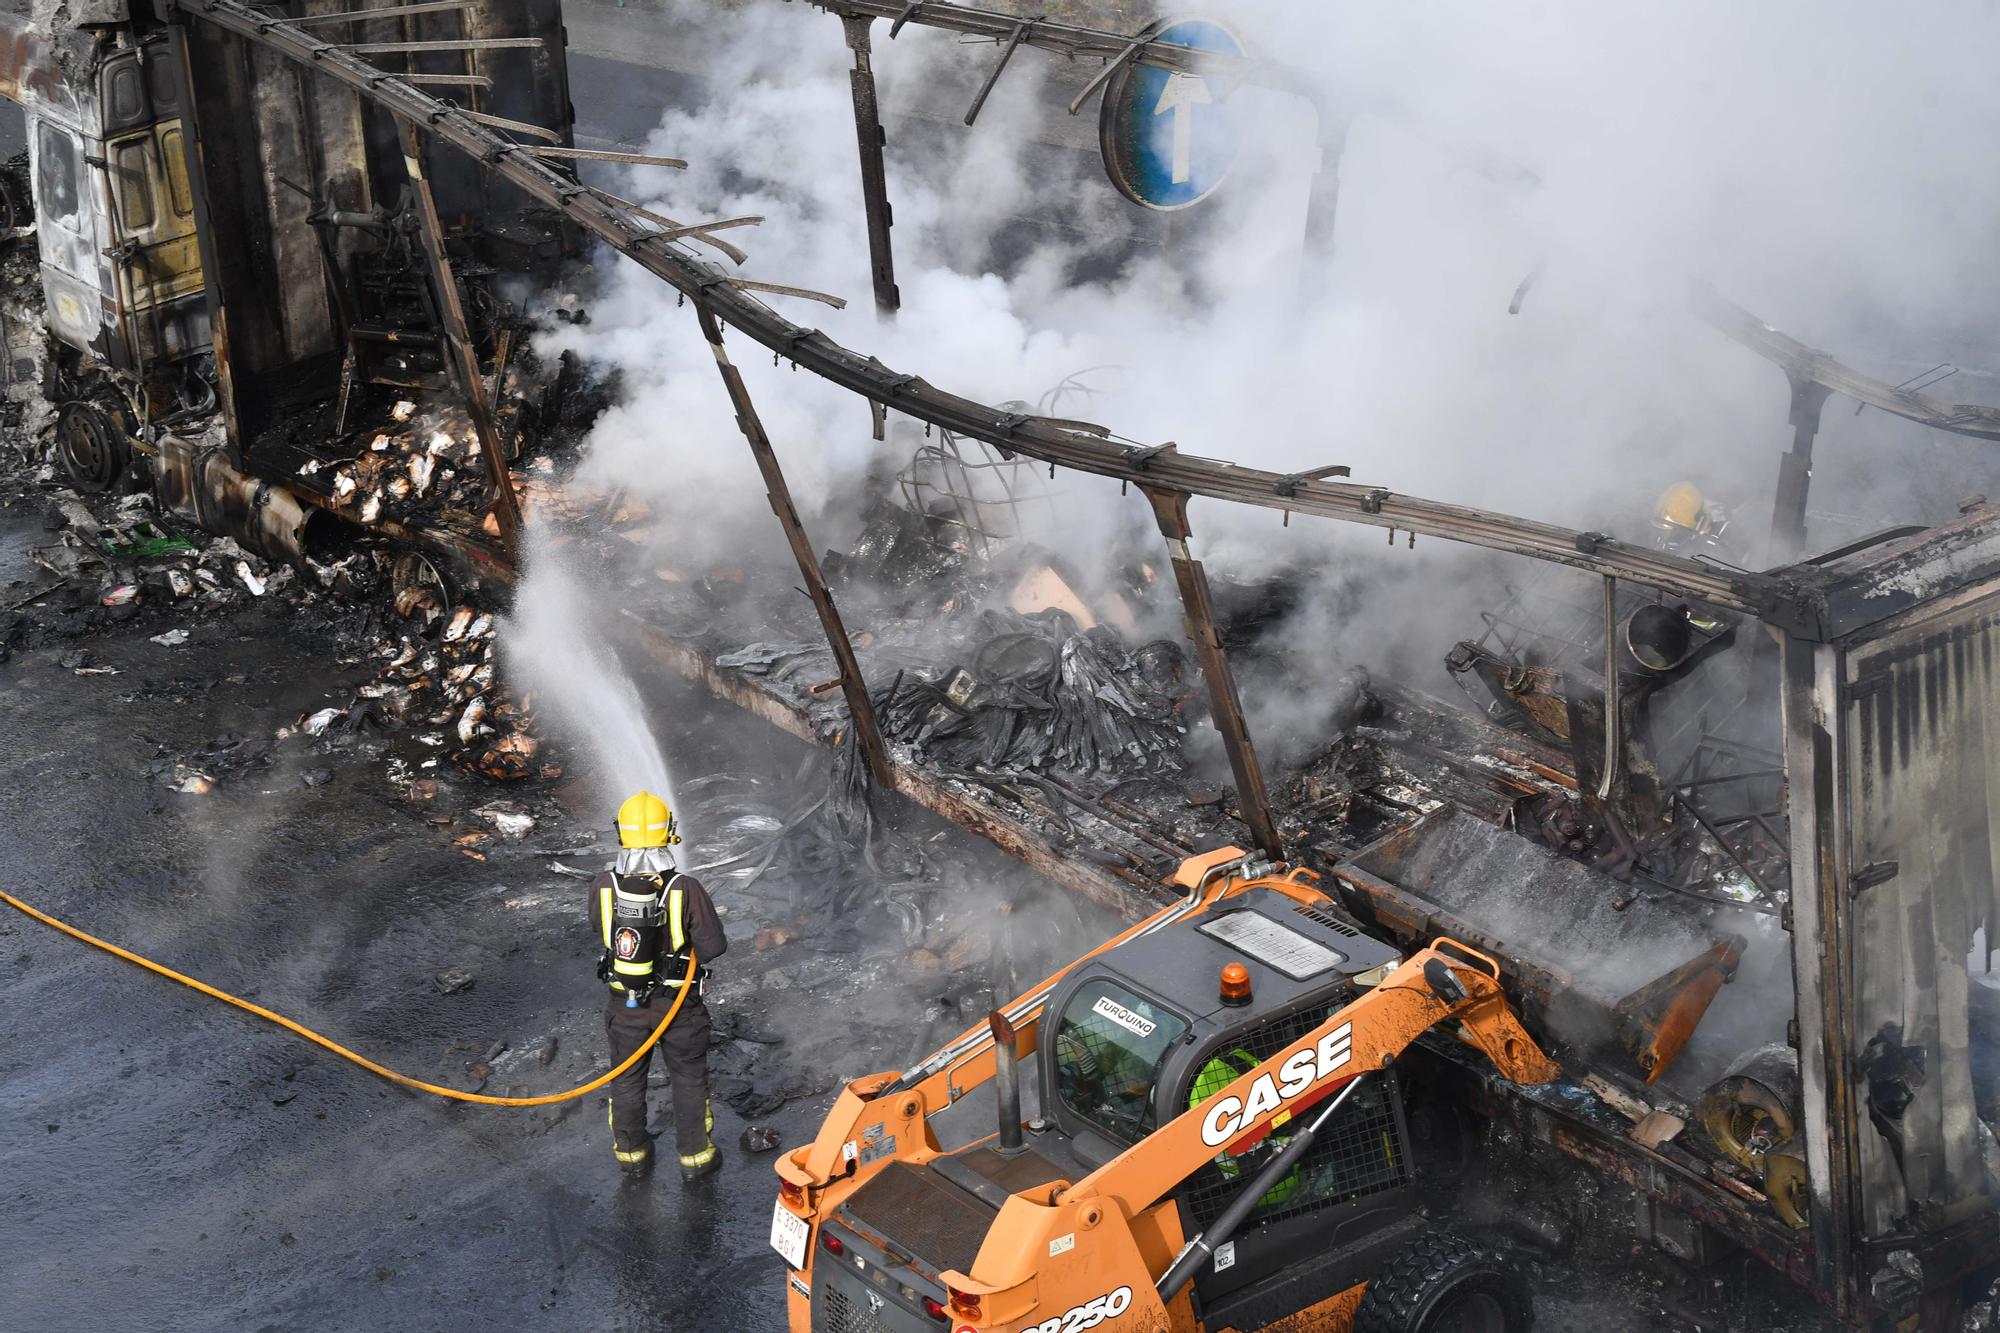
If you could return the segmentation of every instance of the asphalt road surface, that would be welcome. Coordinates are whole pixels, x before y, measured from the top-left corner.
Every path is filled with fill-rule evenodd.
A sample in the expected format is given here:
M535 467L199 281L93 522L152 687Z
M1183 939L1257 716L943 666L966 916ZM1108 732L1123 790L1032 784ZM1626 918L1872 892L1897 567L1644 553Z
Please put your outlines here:
M628 1186L612 1167L599 1099L533 1112L454 1106L392 1087L263 1023L74 943L7 909L0 919L0 1309L13 1329L590 1328L768 1330L782 1323L781 1276L766 1243L770 1162L734 1150L744 1122L720 1105L716 1138L729 1149L722 1174L687 1192L670 1171ZM153 623L91 639L90 652L119 675L76 675L59 665L61 646L25 651L0 669L0 885L84 928L316 1025L396 1069L466 1087L462 1069L500 1039L517 1048L497 1061L489 1091L570 1087L604 1067L597 985L577 882L550 876L545 856L466 858L435 830L388 807L379 756L356 750L314 787L281 764L200 797L173 792L143 771L155 749L207 744L223 731L262 736L323 702L330 678L309 668L339 649L277 611L166 649L148 642ZM0 510L0 586L28 575L23 548L41 537L39 515ZM444 996L431 977L451 965L474 973L473 987ZM816 1115L799 1104L773 1120L792 1143ZM543 1068L530 1048L553 1034L557 1059Z
M772 1158L739 1148L746 1122L715 1092L722 1172L690 1187L669 1167L629 1180L612 1163L601 1094L544 1110L463 1106L399 1089L260 1021L0 909L0 1329L633 1329L760 1333L783 1326L783 1267L769 1246ZM417 742L364 730L334 742L278 744L268 762L229 770L207 795L173 791L160 757L268 748L273 732L367 680L353 614L301 614L267 600L222 621L197 619L186 643L151 642L177 615L171 606L82 635L34 633L0 670L0 887L86 930L309 1024L400 1072L465 1089L490 1057L487 1092L526 1096L579 1085L607 1067L583 884L553 867L603 864L580 851L611 818L565 820L542 791L540 827L517 844L494 839L475 861L425 816L509 793L439 766L439 795L413 811L394 774ZM710 1058L786 1104L757 1118L792 1148L810 1136L840 1079L891 1067L964 1024L933 1001L939 982L907 974L894 932L860 910L798 930L800 899L716 889L732 946L708 995L718 1029L746 1031ZM795 804L801 746L741 714L708 709L671 680L646 680L644 696L683 781L711 772L761 780L773 805ZM953 838L955 875L935 910L973 921L1015 893L1041 893L998 851L912 811L923 839ZM0 507L0 605L46 583L27 553L50 538L35 507ZM1097 920L1074 939L1044 938L1021 963L1039 975L1106 934ZM434 977L449 967L471 973L471 987L442 994ZM657 1064L652 1099L656 1133L671 1123ZM790 920L794 937L765 950L762 926ZM46 625L96 613L33 611Z

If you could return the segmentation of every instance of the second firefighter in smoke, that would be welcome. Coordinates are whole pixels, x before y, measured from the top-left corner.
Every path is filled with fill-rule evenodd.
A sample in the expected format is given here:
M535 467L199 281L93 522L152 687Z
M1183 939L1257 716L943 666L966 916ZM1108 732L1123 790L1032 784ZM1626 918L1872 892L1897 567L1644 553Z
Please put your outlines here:
M605 1026L614 1067L632 1055L651 1037L685 985L692 987L657 1046L670 1081L676 1147L684 1178L693 1180L720 1168L720 1154L712 1140L713 1120L706 1063L712 1025L701 995L707 967L727 950L726 938L712 900L697 880L676 870L671 847L680 842L669 807L656 795L641 791L621 805L617 818L621 849L614 867L591 882L589 911L604 950L597 973L611 987ZM610 1117L615 1158L626 1171L641 1171L652 1165L646 1087L651 1051L611 1084Z

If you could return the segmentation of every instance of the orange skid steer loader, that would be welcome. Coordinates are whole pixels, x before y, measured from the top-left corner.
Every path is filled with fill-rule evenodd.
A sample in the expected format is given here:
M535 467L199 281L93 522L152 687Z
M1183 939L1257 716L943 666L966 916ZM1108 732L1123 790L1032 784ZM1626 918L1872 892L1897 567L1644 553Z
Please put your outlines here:
M1361 931L1302 869L1287 873L1228 849L1188 860L1174 878L1186 897L1072 964L908 1072L878 1074L847 1084L812 1144L781 1156L772 1242L788 1264L789 1324L794 1333L1082 1333L1083 1329L1404 1333L1519 1333L1533 1322L1527 1285L1498 1255L1434 1227L1421 1215L1394 1060L1423 1033L1448 1023L1511 1081L1544 1084L1559 1073L1508 1008L1492 961L1443 939L1407 958ZM941 1148L930 1118L990 1081L999 1107L999 1132L950 1152ZM1035 1060L1041 1113L1022 1122L1020 1061Z

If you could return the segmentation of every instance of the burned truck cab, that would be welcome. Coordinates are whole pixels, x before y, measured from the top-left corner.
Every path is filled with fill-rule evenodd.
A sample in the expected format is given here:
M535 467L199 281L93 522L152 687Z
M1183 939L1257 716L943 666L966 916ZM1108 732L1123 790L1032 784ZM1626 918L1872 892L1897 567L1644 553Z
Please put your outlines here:
M37 216L40 268L51 329L61 342L122 374L144 379L151 368L208 350L209 326L182 135L177 84L164 41L156 37L116 49L102 58L81 97L31 107L30 156Z
M1084 963L1051 995L1039 1054L1044 1116L1085 1167L1101 1165L1311 1031L1400 961L1400 955L1323 905L1302 902L1274 888L1257 888L1217 904L1188 926L1136 938ZM1331 1266L1318 1277L1329 1297L1375 1267L1369 1255L1349 1251L1359 1241L1379 1235L1386 1251L1406 1238L1396 1224L1409 1216L1416 1202L1407 1130L1393 1077L1359 1086L1342 1110L1339 1132L1322 1135L1278 1185L1265 1194L1236 1238L1195 1281L1196 1296L1206 1310L1299 1264L1300 1254L1348 1252L1351 1263ZM1269 1134L1234 1143L1182 1183L1174 1196L1183 1235L1201 1234L1288 1138L1282 1125ZM1221 1127L1246 1110L1231 1098L1215 1098L1207 1113ZM1303 1097L1292 1115L1306 1116L1314 1101Z
M41 396L59 408L57 444L70 480L81 490L104 490L121 476L135 446L150 452L161 430L204 415L216 406L211 353L211 325L191 187L177 67L164 36L135 22L78 23L50 33L36 29L25 15L0 15L0 95L23 108L46 336L37 339Z

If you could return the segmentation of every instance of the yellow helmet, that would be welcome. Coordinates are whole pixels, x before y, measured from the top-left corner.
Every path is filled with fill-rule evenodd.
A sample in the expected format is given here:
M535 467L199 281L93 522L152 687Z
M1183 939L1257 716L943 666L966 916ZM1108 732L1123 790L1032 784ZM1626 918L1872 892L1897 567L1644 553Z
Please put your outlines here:
M676 833L673 815L664 801L652 793L642 791L628 798L620 807L617 814L617 826L622 846L628 848L657 848L678 844L681 840Z
M1708 536L1712 526L1712 518L1706 501L1698 489L1684 480L1671 486L1661 494L1654 507L1654 522L1657 527L1669 530L1680 530Z

